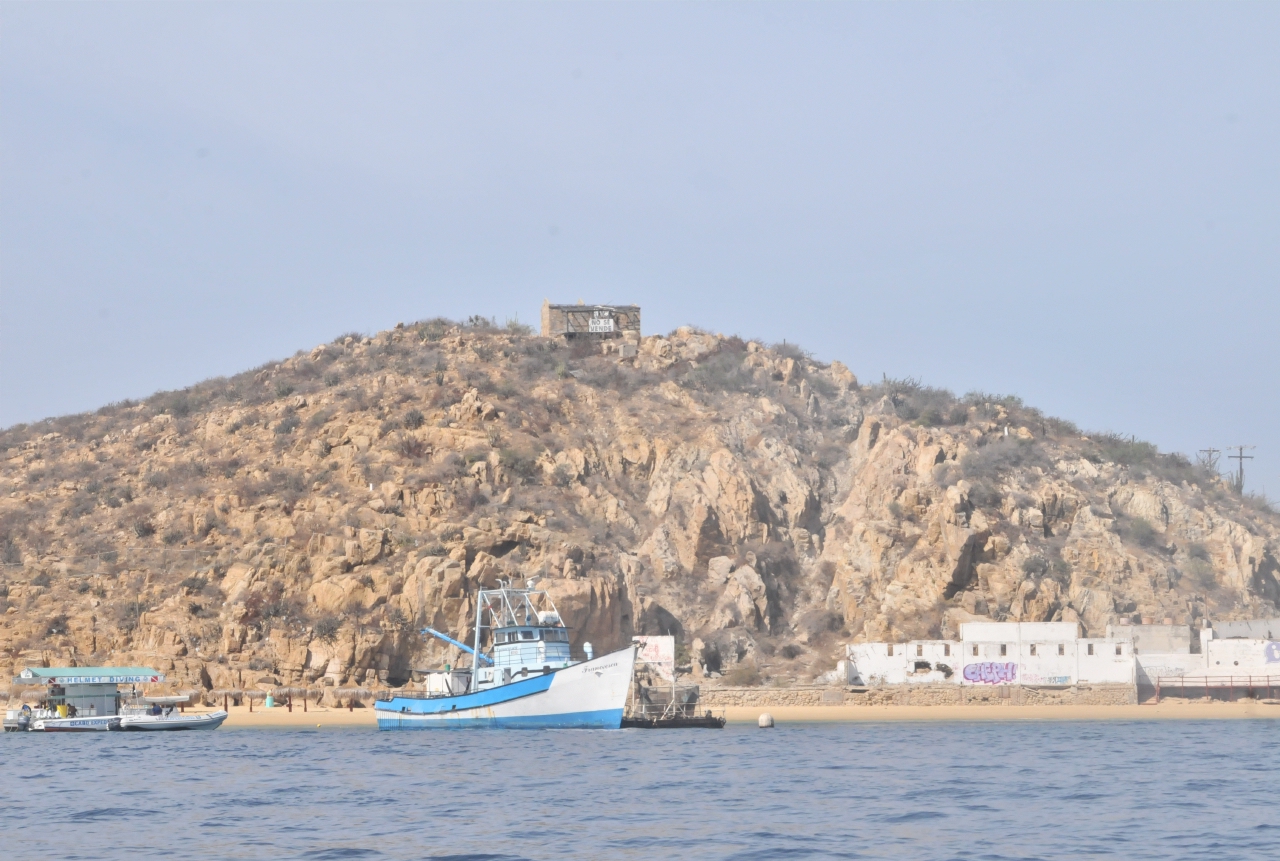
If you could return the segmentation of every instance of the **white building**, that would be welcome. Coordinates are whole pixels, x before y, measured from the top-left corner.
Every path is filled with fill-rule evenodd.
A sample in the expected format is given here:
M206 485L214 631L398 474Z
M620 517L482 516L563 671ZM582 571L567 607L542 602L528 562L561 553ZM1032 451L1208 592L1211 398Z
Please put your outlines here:
M1023 623L973 622L960 625L961 640L918 640L899 643L869 643L846 645L845 677L849 683L872 686L927 683L931 684L1061 686L1084 684L1134 684L1149 688L1249 688L1280 692L1280 641L1269 636L1280 631L1280 619L1223 624L1199 631L1200 651L1190 652L1189 627L1185 636L1173 626L1115 626L1105 638L1081 638L1077 623ZM1235 635L1224 639L1223 631Z
M1218 687L1272 686L1280 691L1280 641L1257 637L1219 638L1219 631L1250 631L1250 626L1270 624L1265 620L1261 622L1226 623L1200 631L1200 653L1142 654L1137 655L1136 681L1140 685L1153 688L1157 686L1197 687L1207 684Z
M848 679L854 684L879 685L922 683L947 683L979 686L1016 684L1050 686L1067 686L1079 684L1129 684L1134 682L1134 660L1132 644L1126 640L1109 638L1081 639L1077 623L974 622L961 624L961 641L919 641L857 644L846 646Z

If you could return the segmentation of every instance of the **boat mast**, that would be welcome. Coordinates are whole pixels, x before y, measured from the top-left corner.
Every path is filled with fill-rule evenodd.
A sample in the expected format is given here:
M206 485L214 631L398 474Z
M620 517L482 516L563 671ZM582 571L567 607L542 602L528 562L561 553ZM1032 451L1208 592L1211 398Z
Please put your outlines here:
M477 685L478 681L479 658L481 643L481 631L482 611L485 591L481 589L478 593L477 600L472 672L469 691L474 692L478 689Z

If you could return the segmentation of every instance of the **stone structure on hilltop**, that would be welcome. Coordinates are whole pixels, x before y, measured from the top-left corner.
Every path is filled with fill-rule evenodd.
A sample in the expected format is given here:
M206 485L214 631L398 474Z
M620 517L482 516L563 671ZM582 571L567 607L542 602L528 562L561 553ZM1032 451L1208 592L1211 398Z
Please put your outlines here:
M977 395L962 399L903 380L863 386L841 363L822 364L786 344L775 348L688 328L635 340L633 353L601 352L597 343L435 320L366 337L351 335L242 375L0 433L0 641L12 666L71 663L147 664L211 695L273 684L335 689L400 684L414 669L457 660L451 648L416 633L423 624L467 638L477 587L540 574L574 634L603 652L639 633L675 635L680 660L696 676L742 683L809 681L833 670L847 643L955 638L961 621L1076 621L1095 638L1121 618L1220 619L1277 615L1277 518L1193 466L1128 440L1086 436L1011 399Z
M567 339L588 338L640 338L640 307L633 305L587 305L580 301L577 305L550 304L549 300L544 300L541 313L541 337L563 337Z

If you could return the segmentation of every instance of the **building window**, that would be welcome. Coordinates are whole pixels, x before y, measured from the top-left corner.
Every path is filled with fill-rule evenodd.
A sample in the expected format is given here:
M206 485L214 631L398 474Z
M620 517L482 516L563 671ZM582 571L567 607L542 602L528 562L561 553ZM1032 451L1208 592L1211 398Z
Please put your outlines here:
M1037 652L1037 648L1035 644L1030 644L1030 656L1036 656Z
M1094 644L1090 643L1087 648L1088 655L1094 655Z
M1002 657L1007 656L1007 644L1001 644L1000 649L1000 654Z
M894 645L890 644L887 647L887 655L889 656L893 656L893 646Z
M1058 655L1062 657L1065 653L1065 644L1058 644Z
M972 653L974 657L978 656L979 652L979 647L975 644L972 648Z
M923 657L923 646L918 644L916 648L916 653L917 657Z
M1116 645L1115 650L1115 654L1118 656L1122 655L1122 646L1120 645Z
M944 655L949 657L951 653L949 644L944 644Z

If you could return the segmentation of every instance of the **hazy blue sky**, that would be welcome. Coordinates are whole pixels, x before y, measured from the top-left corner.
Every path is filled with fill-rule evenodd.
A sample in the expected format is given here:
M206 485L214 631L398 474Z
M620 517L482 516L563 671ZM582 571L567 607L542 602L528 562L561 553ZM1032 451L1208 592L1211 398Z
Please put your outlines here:
M1280 264L1280 4L772 4L6 3L0 18L0 426L83 409L244 369L353 330L371 331L430 316L496 315L534 322L542 299L641 303L647 333L689 324L750 337L798 342L824 360L842 359L863 379L914 374L932 385L1012 393L1086 427L1133 433L1173 450L1256 443L1254 485L1280 494L1276 329Z

